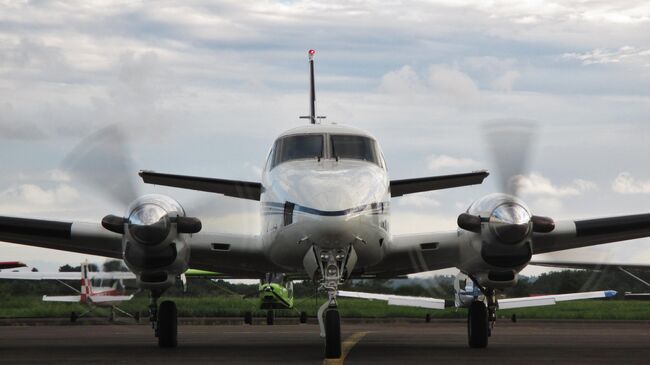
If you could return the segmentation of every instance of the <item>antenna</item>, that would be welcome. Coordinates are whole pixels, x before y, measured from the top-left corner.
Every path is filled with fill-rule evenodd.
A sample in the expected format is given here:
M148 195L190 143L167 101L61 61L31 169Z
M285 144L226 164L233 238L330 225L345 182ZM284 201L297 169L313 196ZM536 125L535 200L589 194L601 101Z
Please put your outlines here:
M315 124L316 122L315 97L315 91L314 68L314 61L313 59L316 51L312 49L308 51L309 56L310 72L310 118L311 124Z
M310 119L310 124L316 124L317 119L325 119L325 116L316 116L315 97L315 88L314 65L314 61L313 59L316 52L315 50L311 49L308 52L309 61L310 69L310 116L300 116L301 119Z

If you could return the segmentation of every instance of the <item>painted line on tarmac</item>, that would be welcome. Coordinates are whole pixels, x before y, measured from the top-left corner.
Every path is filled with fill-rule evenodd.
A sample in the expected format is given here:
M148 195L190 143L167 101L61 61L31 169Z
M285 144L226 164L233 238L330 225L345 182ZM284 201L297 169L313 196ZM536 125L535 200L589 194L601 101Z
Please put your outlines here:
M363 332L357 332L348 337L342 344L341 357L337 359L324 359L323 365L343 365L344 361L348 354L351 350L363 337L369 333L367 330Z

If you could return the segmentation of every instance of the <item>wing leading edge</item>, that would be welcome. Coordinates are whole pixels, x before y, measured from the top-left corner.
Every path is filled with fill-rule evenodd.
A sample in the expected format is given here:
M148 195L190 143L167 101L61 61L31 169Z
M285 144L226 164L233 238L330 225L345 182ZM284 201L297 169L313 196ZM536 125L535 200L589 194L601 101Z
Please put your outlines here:
M145 183L159 185L202 191L216 193L238 198L254 200L260 200L262 185L258 182L254 182L234 180L230 180L202 177L159 173L152 171L143 170L138 173Z
M485 178L490 174L486 171L478 171L476 172L450 175L436 176L412 179L394 180L390 181L390 189L392 197L397 197L408 194L420 192L444 189L472 185L481 184Z

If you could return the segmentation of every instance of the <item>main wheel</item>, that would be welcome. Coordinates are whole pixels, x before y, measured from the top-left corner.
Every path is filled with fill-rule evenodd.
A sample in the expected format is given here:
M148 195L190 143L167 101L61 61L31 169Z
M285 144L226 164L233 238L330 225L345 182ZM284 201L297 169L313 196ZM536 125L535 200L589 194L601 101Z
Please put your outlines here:
M266 319L267 325L273 325L274 323L274 311L272 310L268 310L267 313Z
M488 330L488 313L486 305L480 301L473 301L468 312L468 340L470 348L483 348L487 347L489 331Z
M300 323L303 324L307 323L308 317L306 312L305 311L301 311L303 312L300 312Z
M244 314L244 323L250 325L252 325L252 312L250 311L246 311Z
M159 347L169 348L170 347L177 347L177 309L175 303L172 301L163 301L160 305L158 312L158 339Z
M77 321L78 317L77 313L73 311L72 311L70 315L70 322L72 322L73 323Z
M325 330L326 334L325 343L325 358L340 358L341 354L341 344L340 321L340 317L339 313L337 309L327 309L325 312Z

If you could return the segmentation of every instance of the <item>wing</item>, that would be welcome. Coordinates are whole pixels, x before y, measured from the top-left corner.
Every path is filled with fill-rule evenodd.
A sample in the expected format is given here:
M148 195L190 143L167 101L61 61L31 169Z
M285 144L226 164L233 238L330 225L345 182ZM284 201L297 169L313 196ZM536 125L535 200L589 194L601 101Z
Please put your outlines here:
M73 222L11 217L0 217L0 241L73 252L95 255L120 259L122 258L122 240L120 235L108 231L97 223Z
M194 269L209 271L218 269L220 277L244 279L260 279L268 272L282 272L286 271L270 262L264 252L261 236L241 234L228 234L201 232L191 236L188 241L191 247L191 255L190 266Z
M479 171L469 173L449 175L399 180L394 180L390 181L390 191L392 197L398 197L406 194L443 189L451 188L470 185L481 184L485 178L490 174L486 171Z
M56 302L80 302L80 297L79 295L73 296L50 296L44 295L42 299L43 301Z
M159 185L168 186L186 189L210 192L221 194L228 196L246 199L259 200L261 193L261 183L235 180L230 180L211 178L159 173L152 171L148 171L142 170L139 173L145 183Z
M458 249L465 239L469 239L469 235L461 234L459 230L446 232L403 235L396 235L386 244L386 254L381 263L367 269L363 274L370 274L379 277L390 277L453 267L457 266L459 262ZM595 219L557 222L554 230L549 233L534 233L533 238L533 253L538 254L645 237L650 236L650 214L641 214Z
M134 295L97 295L89 297L91 301L96 304L107 303L115 302L128 301L132 299Z
M562 301L568 301L588 299L605 298L611 298L616 296L617 292L612 290L607 290L605 291L599 291L563 294L549 295L529 297L499 299L498 302L499 309L508 309L530 307L552 305Z
M343 291L339 290L337 296L364 299L386 301L390 305L413 307L432 309L445 309L445 300L441 299L422 297L405 296L384 294L368 293L361 292Z
M458 264L459 256L458 250L462 237L457 230L445 232L402 235L393 236L391 240L386 243L386 250L384 259L379 264L367 269L363 274L378 277L392 278L409 274L454 267Z
M650 236L650 214L641 214L594 219L556 222L556 227L551 233L535 233L533 239L533 253L537 254L595 245L639 238Z

